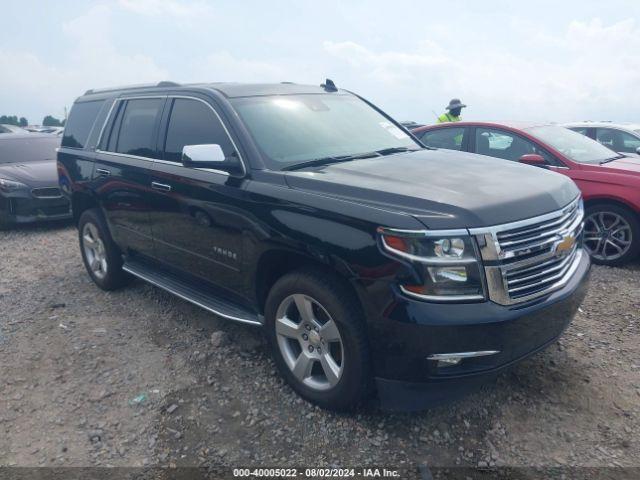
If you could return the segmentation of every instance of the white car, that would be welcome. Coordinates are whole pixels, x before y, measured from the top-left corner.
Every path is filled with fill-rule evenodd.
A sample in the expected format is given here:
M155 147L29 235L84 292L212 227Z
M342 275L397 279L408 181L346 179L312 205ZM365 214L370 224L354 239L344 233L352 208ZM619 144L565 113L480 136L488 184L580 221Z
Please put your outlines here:
M616 152L627 155L631 154L631 156L640 155L640 124L617 124L609 122L581 122L562 125L565 127L596 140Z

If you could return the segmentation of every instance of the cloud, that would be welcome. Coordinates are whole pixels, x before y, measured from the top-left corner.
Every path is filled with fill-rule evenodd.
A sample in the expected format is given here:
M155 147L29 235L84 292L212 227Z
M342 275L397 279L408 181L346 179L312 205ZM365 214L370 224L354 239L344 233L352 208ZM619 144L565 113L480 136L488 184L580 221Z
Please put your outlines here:
M209 55L203 58L198 58L193 61L190 73L194 77L184 80L189 81L224 81L247 82L278 82L287 78L286 69L277 63L252 60L241 58L237 58L227 51L221 51Z
M110 86L163 80L169 77L167 71L157 65L152 58L137 53L123 54L117 51L112 42L111 21L111 9L107 6L99 5L89 9L86 13L63 24L61 29L69 48L56 60L45 59L29 51L18 50L14 51L0 50L0 92L10 92L10 96L2 98L3 110L27 116L32 123L40 122L45 113L63 116L65 106L69 107L75 98L89 88ZM24 105L30 105L31 111L25 111Z
M467 118L552 120L563 121L590 118L619 118L627 112L631 115L640 110L640 96L636 93L640 81L640 30L632 19L608 25L597 19L586 22L571 21L560 35L541 31L539 25L513 33L512 42L507 45L470 44L465 50L448 53L445 46L433 41L426 42L411 51L375 50L354 42L324 42L324 50L338 62L348 77L359 78L363 88L399 102L395 108L419 119L431 119L431 109L440 110L451 97L462 97L471 107L466 113Z
M162 16L177 17L182 19L189 18L193 19L211 15L213 11L212 7L205 2L201 1L186 2L174 0L119 0L118 3L121 8L141 15L150 16Z

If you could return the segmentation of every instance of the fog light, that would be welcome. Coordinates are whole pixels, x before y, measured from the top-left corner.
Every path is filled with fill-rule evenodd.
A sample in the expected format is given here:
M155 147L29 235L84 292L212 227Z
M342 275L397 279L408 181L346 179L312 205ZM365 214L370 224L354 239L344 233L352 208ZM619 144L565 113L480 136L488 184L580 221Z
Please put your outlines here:
M452 357L450 358L438 360L437 365L438 368L453 366L458 364L462 362L462 357Z
M487 350L485 351L478 351L454 353L433 354L428 356L427 359L437 361L437 367L450 367L459 364L463 359L488 356L494 355L500 352L496 350Z

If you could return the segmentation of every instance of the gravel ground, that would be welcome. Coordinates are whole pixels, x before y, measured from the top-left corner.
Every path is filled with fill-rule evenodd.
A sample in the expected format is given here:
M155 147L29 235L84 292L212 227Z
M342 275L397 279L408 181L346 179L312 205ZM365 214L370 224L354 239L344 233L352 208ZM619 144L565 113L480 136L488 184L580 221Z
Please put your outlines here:
M258 330L224 321L138 280L121 291L105 293L92 284L81 263L75 228L67 225L20 228L0 235L0 466L304 466L382 466L407 467L422 464L452 467L536 466L640 467L640 262L624 268L593 267L589 294L573 323L558 343L499 377L497 381L455 403L416 414L392 414L369 407L350 415L329 413L313 407L296 396L279 378Z

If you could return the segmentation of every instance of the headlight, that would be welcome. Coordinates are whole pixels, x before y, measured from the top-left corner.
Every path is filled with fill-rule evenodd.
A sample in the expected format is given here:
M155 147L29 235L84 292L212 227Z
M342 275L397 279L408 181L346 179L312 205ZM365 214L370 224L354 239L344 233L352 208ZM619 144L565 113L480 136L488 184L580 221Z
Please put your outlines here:
M378 230L382 247L388 254L410 261L418 274L420 281L402 281L399 288L407 295L430 301L480 301L485 299L482 271L478 249L474 239L464 230L442 231L409 231L389 229L381 227Z
M0 191L7 192L12 192L18 190L24 189L28 189L28 186L22 183L11 180L0 178Z

